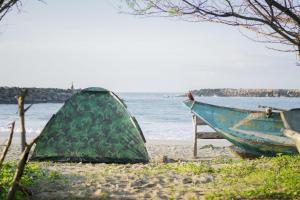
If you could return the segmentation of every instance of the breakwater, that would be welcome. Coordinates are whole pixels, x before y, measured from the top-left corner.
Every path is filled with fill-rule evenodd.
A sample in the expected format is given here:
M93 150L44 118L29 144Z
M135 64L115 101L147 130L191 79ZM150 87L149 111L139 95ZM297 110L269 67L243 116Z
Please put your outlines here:
M16 96L19 95L22 89L28 89L28 94L25 99L25 103L62 103L68 99L73 93L80 90L63 89L55 88L31 88L9 87L0 87L0 104L17 104ZM219 89L205 89L193 90L192 93L197 96L210 96L231 97L239 96L242 97L300 97L300 89L240 89L223 88Z
M48 88L30 88L10 87L0 87L0 104L17 104L16 96L19 95L22 89L28 89L28 94L25 99L25 103L61 103L67 100L74 92L74 90L68 89Z
M205 89L193 90L192 93L197 96L211 96L230 97L300 97L300 89L239 89L225 88L221 88L219 89Z

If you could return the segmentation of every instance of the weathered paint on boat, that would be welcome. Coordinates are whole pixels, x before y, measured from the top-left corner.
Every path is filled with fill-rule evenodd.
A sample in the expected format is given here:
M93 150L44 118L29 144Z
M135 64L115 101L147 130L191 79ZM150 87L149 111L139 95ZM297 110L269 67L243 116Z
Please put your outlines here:
M183 103L191 109L192 113L199 117L220 134L235 145L245 150L250 153L257 155L273 156L278 153L291 154L297 153L297 150L294 141L283 134L284 125L279 113L273 112L271 116L267 117L265 112L261 111L255 111L225 107L208 104L190 100L188 100Z
M294 141L299 153L300 153L300 109L292 109L292 110L280 113L284 124L285 130L284 128L283 134Z

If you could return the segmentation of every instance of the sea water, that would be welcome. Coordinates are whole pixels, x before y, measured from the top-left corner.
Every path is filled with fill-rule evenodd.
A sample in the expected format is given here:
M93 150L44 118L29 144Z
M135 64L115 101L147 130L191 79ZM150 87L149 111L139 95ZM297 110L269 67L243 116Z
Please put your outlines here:
M141 127L147 140L191 140L193 136L192 132L193 130L190 110L184 106L183 101L187 98L185 97L179 96L183 94L177 93L119 93L118 95L124 100L131 114L135 116ZM260 97L256 98L250 97L197 97L197 100L204 102L213 104L238 108L243 108L257 110L259 105L261 105L287 109L300 107L300 98L287 98L283 97L277 98L273 97L265 98ZM51 103L44 103L40 104L34 104L26 113L26 130L28 138L32 138L38 135L52 115L56 113L60 109L63 104ZM17 121L16 126L15 136L19 137L20 130L18 120L17 105L0 104L0 142L7 138L9 130L8 125L11 121L15 120Z

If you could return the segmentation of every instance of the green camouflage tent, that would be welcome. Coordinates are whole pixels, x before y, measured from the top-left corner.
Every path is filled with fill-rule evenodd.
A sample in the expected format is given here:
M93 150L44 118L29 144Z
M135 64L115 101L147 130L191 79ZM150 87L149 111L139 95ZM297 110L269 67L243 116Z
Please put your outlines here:
M126 108L126 106L113 92L100 88L87 88L73 95L70 99L66 101L62 108L50 119L43 130L34 150L31 160L48 160L66 162L94 162L117 163L126 163L147 162L149 158L145 145L145 139L141 130L135 118L130 115Z

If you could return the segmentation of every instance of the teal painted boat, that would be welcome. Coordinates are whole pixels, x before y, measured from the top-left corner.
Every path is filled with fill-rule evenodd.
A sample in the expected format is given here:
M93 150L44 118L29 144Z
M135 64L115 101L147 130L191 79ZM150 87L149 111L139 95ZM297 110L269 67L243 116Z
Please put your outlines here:
M283 134L288 137L292 139L295 143L299 153L300 153L300 109L291 109L293 110L282 112L280 113L284 124L285 130L284 128Z
M222 136L235 145L243 149L247 152L260 156L262 155L267 156L274 156L279 153L288 154L293 154L297 153L297 149L294 140L284 135L284 124L279 112L274 112L256 111L241 109L218 106L196 101L193 98L191 94L189 94L190 99L183 102L191 111L194 114L200 118Z

